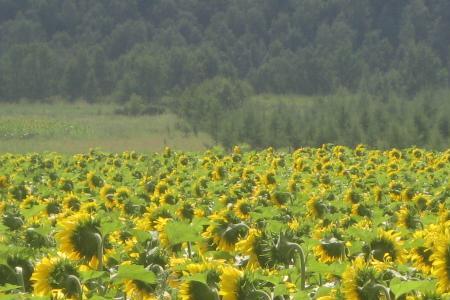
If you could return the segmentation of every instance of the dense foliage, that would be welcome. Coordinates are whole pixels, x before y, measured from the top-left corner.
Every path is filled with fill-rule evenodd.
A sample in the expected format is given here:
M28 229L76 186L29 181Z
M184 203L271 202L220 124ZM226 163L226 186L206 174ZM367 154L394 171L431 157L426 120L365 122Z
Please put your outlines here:
M259 92L312 94L332 92L341 87L356 91L363 84L379 85L412 94L421 89L448 85L450 31L450 3L446 0L427 1L421 0L318 0L220 0L216 1L196 0L37 0L0 0L0 98L7 100L22 98L39 99L54 95L61 95L72 98L83 97L94 101L99 96L115 94L125 101L133 92L149 100L155 100L168 93L201 83L205 80L217 76L246 80Z
M118 114L157 114L170 109L189 121L193 132L206 131L217 142L227 146L238 143L247 143L255 147L278 146L315 146L328 142L353 146L361 142L378 147L402 147L413 145L443 149L450 145L449 73L450 61L450 2L446 0L427 1L423 0L244 0L159 0L155 1L133 0L0 0L0 101L16 101L23 98L40 100L57 97L73 100L81 98L89 101L116 100L125 104ZM306 106L300 103L285 105L274 96L269 106L247 100L252 96L266 93L275 95L290 94L317 97Z
M164 152L145 155L133 152L114 154L98 152L65 156L56 153L20 155L5 154L0 157L0 299L30 299L29 295L42 296L37 299L82 299L264 300L313 299L322 300L447 299L450 291L450 176L450 150L439 152L412 148L386 151L370 150L361 145L353 149L340 146L325 145L320 148L301 148L289 153L269 150L246 152L236 146L231 154L215 149L200 153L175 152L167 148Z

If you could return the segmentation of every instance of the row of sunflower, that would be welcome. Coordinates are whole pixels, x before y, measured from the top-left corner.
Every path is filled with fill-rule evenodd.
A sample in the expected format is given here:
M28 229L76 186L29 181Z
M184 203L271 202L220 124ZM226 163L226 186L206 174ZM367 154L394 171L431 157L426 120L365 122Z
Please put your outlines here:
M450 215L448 211L450 196L450 150L439 152L414 148L384 151L366 149L362 144L353 149L341 146L325 145L319 148L302 148L290 153L277 152L270 148L262 151L243 151L236 146L230 154L217 149L199 153L177 152L167 148L163 152L145 155L134 152L111 154L93 150L88 153L70 156L53 153L20 155L4 154L0 158L0 299L180 299L184 300L319 299L446 299L450 294Z

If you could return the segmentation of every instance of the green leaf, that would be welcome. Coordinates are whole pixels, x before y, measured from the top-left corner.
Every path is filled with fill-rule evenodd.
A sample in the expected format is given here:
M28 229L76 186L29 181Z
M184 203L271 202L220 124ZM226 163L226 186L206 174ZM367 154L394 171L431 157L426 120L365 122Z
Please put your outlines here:
M344 272L346 268L346 264L341 264L337 263L329 264L321 263L317 261L313 260L311 260L308 264L308 271L316 272L317 273L327 273L336 275L340 275Z
M156 283L156 275L152 272L144 268L143 266L139 265L121 265L119 267L117 275L116 274L115 279L120 280L130 279L131 280L138 280L147 283L152 284Z
M202 283L207 284L207 272L202 272L204 273L196 273L186 277L185 276L186 280L194 281L197 281Z
M284 284L277 284L274 289L274 296L288 295L290 294L288 289L286 285Z
M113 220L104 218L106 219L101 219L106 221L102 221L101 226L101 231L103 235L106 235L117 230L121 229L123 225L122 226L121 222L116 219Z
M5 284L5 285L0 286L0 292L4 292L13 290L21 288L21 286L9 284Z
M404 294L408 293L412 291L429 292L435 291L436 287L436 281L434 280L409 281L401 281L400 279L396 278L391 281L390 288L394 294L398 297Z
M88 270L90 271L86 271L80 272L81 281L84 282L88 280L95 279L102 277L102 276L106 273L102 271Z
M41 227L35 228L31 227L30 229L45 237L49 235L52 229L53 228L49 225L46 225Z
M202 227L193 225L183 222L169 222L166 226L165 230L171 245L175 245L184 242L195 242L201 240L201 235Z
M114 298L108 298L96 295L88 299L91 300L109 300Z
M309 294L305 291L300 291L296 292L293 296L294 296L294 300L301 300L310 299L310 298Z
M282 229L286 227L287 226L283 223L275 220L270 220L267 225L267 229L272 232L274 233L278 233L282 231Z
M326 296L328 296L333 289L329 287L325 287L321 286L323 287L319 287L315 296L317 297L315 298Z
M36 205L29 209L26 209L21 212L24 217L29 218L30 218L37 215L38 214L42 211L46 209L46 206L44 205Z

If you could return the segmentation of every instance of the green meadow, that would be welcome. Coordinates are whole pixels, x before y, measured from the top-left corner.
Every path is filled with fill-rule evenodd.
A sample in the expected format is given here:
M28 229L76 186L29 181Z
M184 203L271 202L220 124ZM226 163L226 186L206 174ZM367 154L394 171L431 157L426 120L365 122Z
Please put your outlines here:
M72 153L85 152L91 148L97 148L107 151L122 151L131 150L148 152L153 151L159 151L166 146L191 151L202 150L213 145L211 138L205 133L194 134L187 123L170 113L149 116L149 115L136 116L120 115L115 113L117 106L112 104L62 103L4 103L0 104L0 152L24 153L28 152L55 151L65 153Z

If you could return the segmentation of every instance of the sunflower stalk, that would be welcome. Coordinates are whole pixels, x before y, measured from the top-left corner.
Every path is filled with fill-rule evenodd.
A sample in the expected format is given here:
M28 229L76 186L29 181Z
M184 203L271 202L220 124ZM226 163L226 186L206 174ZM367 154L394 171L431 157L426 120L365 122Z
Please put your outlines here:
M97 252L98 266L98 270L100 270L100 272L103 268L103 242L102 238L99 233L94 233L94 235L97 245Z
M22 267L15 267L15 271L17 278L18 281L22 288L23 293L24 292L26 291L25 288L23 273L23 271Z
M187 242L188 253L188 257L191 258L192 258L192 249L191 242Z
M304 290L305 288L306 274L306 268L305 255L303 250L301 246L295 243L288 243L290 248L290 251L294 251L295 252L294 257L294 262L297 269L300 273L300 290Z
M376 284L372 286L372 288L374 291L383 293L386 299L387 300L391 300L390 293L389 289L383 285L379 284Z
M266 292L262 290L255 290L251 293L252 297L259 298L259 296L260 296L268 300L272 300L273 298Z
M82 299L82 286L80 281L77 276L72 275L68 275L67 280L67 285L71 287L73 286L75 289L76 290L77 298L80 300Z

